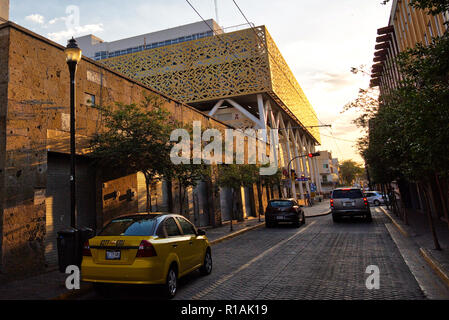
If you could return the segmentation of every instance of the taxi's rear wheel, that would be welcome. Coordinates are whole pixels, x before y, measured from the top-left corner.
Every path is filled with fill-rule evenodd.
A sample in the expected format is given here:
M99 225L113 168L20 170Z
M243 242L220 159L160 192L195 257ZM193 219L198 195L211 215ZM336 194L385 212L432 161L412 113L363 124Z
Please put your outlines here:
M168 273L167 274L166 282L163 288L164 294L168 299L171 299L176 295L178 282L177 275L177 270L176 265L172 264L169 269Z
M208 249L206 252L203 264L200 269L201 274L204 275L209 275L212 271L212 258L210 250Z

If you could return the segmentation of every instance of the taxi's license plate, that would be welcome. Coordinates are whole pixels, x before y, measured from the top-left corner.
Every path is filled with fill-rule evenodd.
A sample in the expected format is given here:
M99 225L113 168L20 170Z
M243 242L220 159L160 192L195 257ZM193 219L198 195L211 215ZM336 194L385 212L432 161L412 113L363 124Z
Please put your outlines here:
M121 258L121 252L118 250L106 250L106 260L120 260Z
M284 216L277 216L277 220L284 220Z
M353 206L356 204L353 202L347 202L343 203L343 205L348 207L349 206Z

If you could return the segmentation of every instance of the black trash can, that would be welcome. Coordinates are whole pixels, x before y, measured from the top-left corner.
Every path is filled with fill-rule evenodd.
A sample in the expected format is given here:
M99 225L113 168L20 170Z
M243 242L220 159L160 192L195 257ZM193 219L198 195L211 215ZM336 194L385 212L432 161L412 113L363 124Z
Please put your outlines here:
M78 229L72 228L67 228L69 229L62 230L58 232L57 243L58 255L59 271L65 274L66 267L70 265L78 265L80 260L81 252L79 247L80 239L80 233Z
M81 266L82 258L83 247L85 242L91 238L95 236L95 231L92 229L88 227L84 227L84 226L78 228L79 232L79 260L77 265L80 267Z

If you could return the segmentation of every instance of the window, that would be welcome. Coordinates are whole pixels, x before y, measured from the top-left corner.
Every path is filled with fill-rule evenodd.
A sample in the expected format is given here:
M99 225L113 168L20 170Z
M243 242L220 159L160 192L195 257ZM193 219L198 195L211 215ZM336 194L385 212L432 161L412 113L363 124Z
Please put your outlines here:
M439 23L438 18L437 16L434 16L435 23L437 31L438 36L441 36L442 35Z
M129 217L112 220L99 234L101 236L150 236L155 225L156 220L154 216L136 216L134 217Z
M405 11L402 11L402 15L404 16L402 16L405 27L405 28L408 32L408 24ZM407 6L409 5L405 4L406 7L409 7Z
M430 20L427 26L429 31L429 33L431 38L435 37L434 36L431 24Z
M411 24L411 19L410 4L408 3L405 4L407 10L408 20Z
M327 164L323 164L323 168L325 169L328 169L329 167L329 165Z
M168 218L164 221L164 225L166 232L167 236L169 237L173 236L177 236L181 234L179 229L178 226L173 218Z
M352 199L363 198L363 195L360 189L339 189L333 191L332 196L333 199L338 199L347 198Z
M195 228L190 222L183 218L179 218L179 216L177 219L180 225L184 235L196 235L196 231Z
M279 200L275 201L270 201L268 205L274 208L290 207L295 205L295 203L291 201L287 200Z

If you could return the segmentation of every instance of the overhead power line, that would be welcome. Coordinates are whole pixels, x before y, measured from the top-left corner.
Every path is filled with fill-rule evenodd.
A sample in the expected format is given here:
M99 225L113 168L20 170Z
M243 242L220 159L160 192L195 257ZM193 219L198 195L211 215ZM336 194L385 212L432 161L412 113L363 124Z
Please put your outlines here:
M281 72L283 73L285 77L290 83L293 88L297 91L298 95L302 96L301 95L301 94L286 74L275 58L268 49L263 41L260 37L259 35L246 16L235 0L233 0L234 3L237 8L240 12L241 14L250 26L256 35L259 40L260 44L264 46L266 50L272 59L276 64ZM318 117L314 110L312 108L310 109L312 113L321 124L324 125L324 124Z
M357 143L357 141L351 140L340 138L338 138L332 135L332 136L327 135L323 134L321 134L322 136L332 138L334 139L343 141L348 142Z

